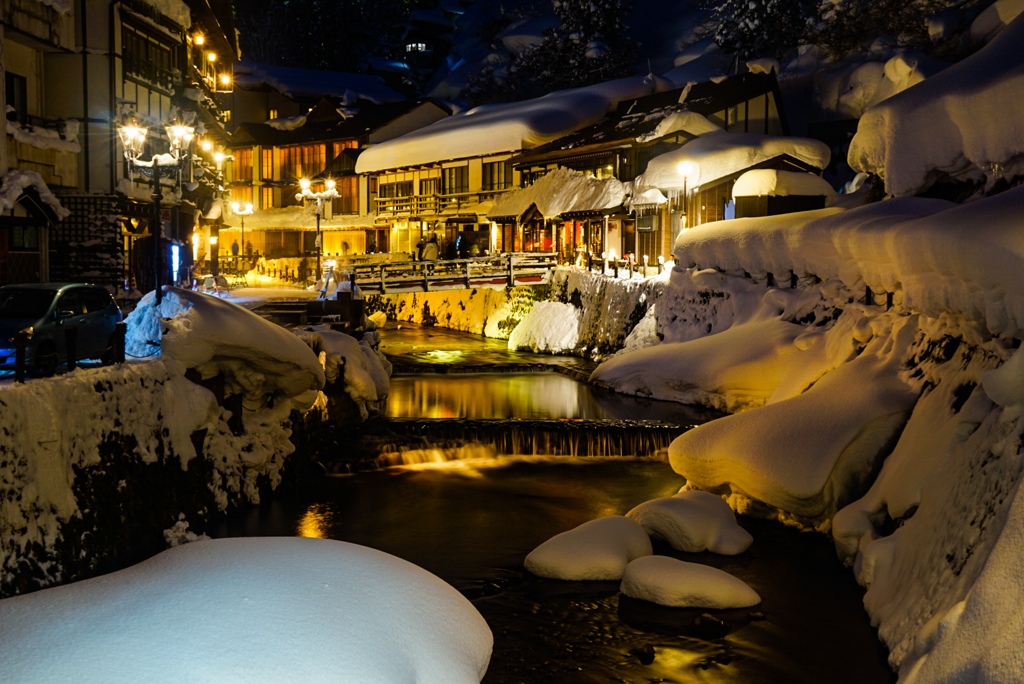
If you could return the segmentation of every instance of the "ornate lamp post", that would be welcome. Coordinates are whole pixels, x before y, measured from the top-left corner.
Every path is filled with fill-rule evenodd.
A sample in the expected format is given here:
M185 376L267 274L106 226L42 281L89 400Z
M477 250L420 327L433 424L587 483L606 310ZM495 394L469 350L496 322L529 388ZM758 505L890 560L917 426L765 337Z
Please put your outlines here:
M296 199L301 201L306 200L314 200L316 204L316 277L318 282L322 277L321 270L322 237L321 232L320 222L323 209L323 202L326 200L332 200L338 196L335 186L335 182L329 178L325 183L326 189L321 192L315 193L310 191L311 183L309 179L300 179L301 193L296 195Z
M244 218L253 214L253 205L250 203L246 203L243 210L238 202L233 202L231 205L233 213L240 218L241 224L241 238L240 242L241 252L244 257L246 255L244 233Z
M181 183L180 172L184 163L188 158L188 148L194 136L194 129L178 120L164 125L170 144L170 154L154 155L148 163L140 159L148 129L138 126L134 121L118 127L118 134L122 144L125 158L129 165L129 174L136 167L151 168L153 181L154 223L151 231L153 240L154 276L157 306L162 302L161 280L162 276L162 226L160 206L162 198L161 183L161 169L167 169L178 172L177 182Z

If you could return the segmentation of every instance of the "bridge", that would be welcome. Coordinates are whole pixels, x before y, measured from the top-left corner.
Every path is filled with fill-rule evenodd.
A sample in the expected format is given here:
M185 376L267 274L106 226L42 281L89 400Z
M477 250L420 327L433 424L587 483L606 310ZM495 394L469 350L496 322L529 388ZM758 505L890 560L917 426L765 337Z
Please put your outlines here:
M498 289L509 286L546 284L549 280L551 272L557 264L556 253L531 253L510 253L494 256L452 260L396 262L365 264L346 264L344 269L355 276L355 282L364 295L379 294L394 294L443 290L486 288Z

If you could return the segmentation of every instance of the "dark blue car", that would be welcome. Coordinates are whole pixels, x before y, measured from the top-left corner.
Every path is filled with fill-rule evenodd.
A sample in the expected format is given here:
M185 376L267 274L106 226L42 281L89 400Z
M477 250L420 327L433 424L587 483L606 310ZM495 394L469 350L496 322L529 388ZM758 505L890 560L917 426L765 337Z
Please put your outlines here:
M25 331L29 338L26 350L26 366L28 370L43 375L52 373L57 366L67 361L66 328L77 327L76 360L106 358L116 326L122 319L121 312L106 289L98 285L59 283L13 285L0 287L0 370L11 370L15 368L15 349L12 338L18 331Z

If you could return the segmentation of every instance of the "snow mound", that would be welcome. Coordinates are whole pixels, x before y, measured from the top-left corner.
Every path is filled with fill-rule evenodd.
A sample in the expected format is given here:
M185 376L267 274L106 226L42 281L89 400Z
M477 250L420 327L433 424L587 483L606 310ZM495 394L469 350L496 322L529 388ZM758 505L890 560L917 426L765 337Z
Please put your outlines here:
M687 562L664 556L651 555L632 562L625 568L620 589L623 594L629 597L671 607L689 607L715 609L743 608L756 605L762 601L759 595L744 582L723 571L708 566Z
M918 194L943 178L972 181L987 180L990 185L1000 178L1024 174L1024 128L1016 116L1007 116L1024 98L1024 18L1018 17L990 43L973 55L868 110L861 119L849 149L848 162L854 170L875 174L884 180L887 194L906 196Z
M816 77L819 101L823 109L851 118L859 118L869 109L890 97L919 83L948 67L950 63L933 60L916 50L904 50L885 61L869 61L861 63L845 64L830 69L826 68Z
M510 103L479 106L444 119L400 137L365 149L359 157L356 166L356 173L363 174L386 169L429 164L444 160L488 155L531 148L554 140L598 121L621 101L640 97L672 88L672 84L664 79L649 76L624 78L590 86L554 92L539 98Z
M535 352L563 352L575 349L579 341L581 318L581 312L572 305L549 301L542 301L537 303L509 335L508 348L512 350L531 350Z
M756 169L744 173L737 179L733 189L733 197L750 196L821 196L831 198L837 195L830 184L819 176L810 173L783 171L772 169Z
M681 162L691 162L693 170L687 181L688 187L692 189L782 155L787 154L820 169L827 167L831 156L828 146L819 141L807 138L773 136L751 133L737 133L721 131L706 133L676 150L659 155L651 160L645 172L636 179L634 187L680 188L684 187L684 179L679 170Z
M970 26L969 33L971 40L976 43L984 43L989 41L1001 32L1018 16L1024 12L1024 0L997 0L978 15Z
M331 329L328 325L316 325L305 331L294 331L314 352L325 352L325 375L327 382L336 383L340 380L353 400L357 402L375 402L386 397L389 392L392 364L375 347L380 342L380 335L375 331L365 333L360 341L351 336Z
M339 541L299 538L246 538L196 542L171 549L133 567L93 579L0 601L0 620L5 627L0 649L4 681L101 681L114 684L196 681L277 682L355 681L373 683L469 684L479 682L487 669L492 645L490 629L471 603L448 584L412 564L376 550Z
M730 494L735 508L742 510L751 499L792 515L799 524L816 525L829 522L839 508L860 494L891 440L900 432L918 396L896 377L906 351L916 332L913 318L895 322L891 331L878 330L860 355L824 375L806 392L779 402L707 423L679 436L668 448L672 468L687 478L689 485L713 492Z
M160 308L155 306L155 292L147 293L126 320L128 328L126 347L129 354L142 357L158 354L188 369L196 369L205 380L220 375L224 377L226 395L241 394L254 404L264 404L268 395L304 402L312 392L312 397L304 407L296 405L300 410L308 409L326 380L316 355L295 335L240 306L216 297L177 288L165 288Z
M643 503L628 512L626 516L636 521L652 536L665 540L676 550L693 553L707 551L724 555L736 555L746 550L754 540L749 533L737 524L734 513L727 503L718 496L697 490L684 490L671 497L657 499Z
M556 535L533 550L525 559L525 566L528 571L541 577L568 580L621 580L625 567L635 559L652 554L652 547L648 535L638 523L623 516L611 516L587 522L571 530Z

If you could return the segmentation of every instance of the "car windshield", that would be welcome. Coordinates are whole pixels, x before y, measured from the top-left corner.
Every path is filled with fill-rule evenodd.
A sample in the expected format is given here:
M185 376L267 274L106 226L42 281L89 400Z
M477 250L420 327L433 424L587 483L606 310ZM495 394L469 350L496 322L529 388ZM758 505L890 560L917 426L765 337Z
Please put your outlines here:
M46 290L23 288L2 288L0 292L0 319L39 319L45 315L53 302L54 292Z

